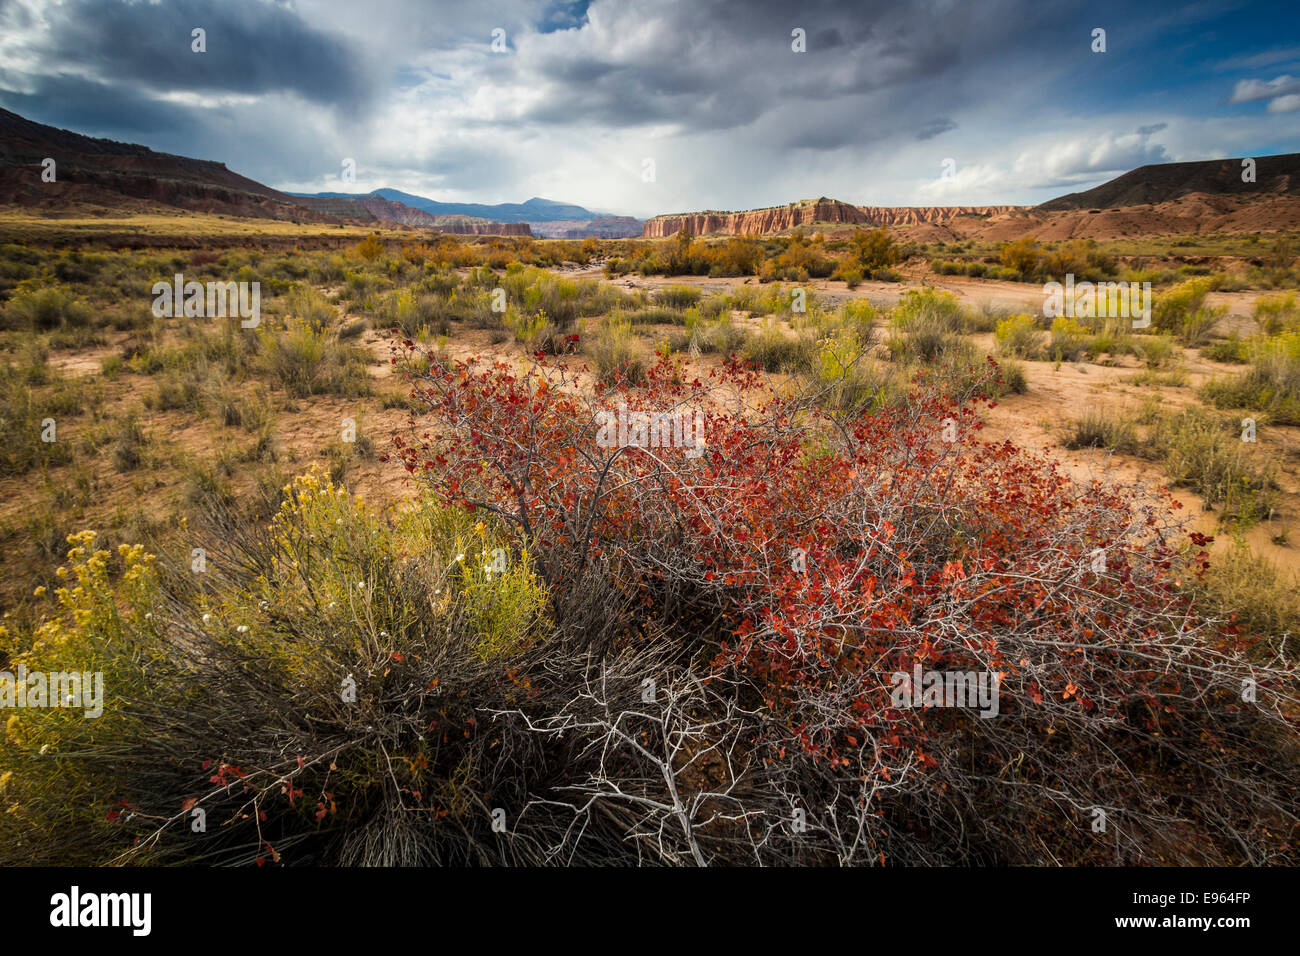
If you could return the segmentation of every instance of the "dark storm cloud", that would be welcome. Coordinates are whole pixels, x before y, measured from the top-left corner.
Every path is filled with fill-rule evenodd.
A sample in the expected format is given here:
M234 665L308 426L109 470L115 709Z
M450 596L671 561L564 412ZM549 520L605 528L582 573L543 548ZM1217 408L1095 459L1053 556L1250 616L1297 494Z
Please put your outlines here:
M686 132L735 129L799 103L800 111L825 114L813 132L784 134L780 140L797 148L834 148L880 138L837 116L836 103L909 84L927 88L937 108L978 94L973 73L1018 73L1017 64L968 56L969 49L1010 49L1009 30L1031 31L1042 15L1009 0L990 0L979 7L949 9L942 3L912 3L895 0L870 5L818 2L799 5L761 2L659 3L627 8L625 17L608 4L592 12L589 43L562 46L542 41L524 48L525 58L502 68L518 70L521 79L547 89L548 96L525 112L524 120L541 124L587 122L618 128L664 123ZM803 29L807 52L792 51L792 30Z
M41 122L80 133L132 142L191 129L199 122L191 110L182 106L158 101L129 87L112 86L73 75L60 74L38 79L35 92L17 92L0 89L0 100L6 108L25 116L38 118Z
M350 44L307 25L290 7L251 0L224 0L220 3L185 0L163 3L128 3L117 0L77 0L42 10L49 27L40 46L31 50L50 73L61 69L84 72L110 86L138 85L153 91L255 94L288 92L317 103L353 108L360 106L374 89L362 60ZM193 52L191 35L195 28L206 30L206 53Z
M546 0L0 0L0 103L38 121L225 163L241 173L282 188L338 190L341 159L358 161L358 189L385 186L475 201L517 201L535 193L638 214L695 206L741 208L822 193L855 202L1025 201L1025 189L1089 185L1136 163L1257 151L1269 115L1293 108L1294 41L1237 14L1231 1L1206 0L1191 11L1165 0L1138 11L1120 0ZM1091 54L1090 30L1105 25L1114 54ZM191 29L206 29L207 53L191 53ZM936 179L946 156L959 162L953 181ZM1275 145L1294 147L1294 135L1276 123ZM641 179L645 157L658 161L658 180ZM807 52L791 51L794 29L802 29ZM490 48L495 30L506 30L506 51ZM1165 61L1181 64L1176 73L1152 68Z
M916 134L916 139L922 141L928 140L949 131L957 128L957 124L948 117L941 117L924 124Z

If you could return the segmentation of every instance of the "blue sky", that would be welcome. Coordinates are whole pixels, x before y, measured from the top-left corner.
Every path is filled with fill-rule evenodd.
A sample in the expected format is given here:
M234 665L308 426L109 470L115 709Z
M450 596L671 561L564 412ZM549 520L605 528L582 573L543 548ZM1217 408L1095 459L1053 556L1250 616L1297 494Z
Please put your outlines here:
M864 205L1032 203L1092 186L1141 164L1300 151L1300 35L1294 3L1107 3L1034 0L835 2L596 0L561 3L393 0L222 0L0 0L0 105L41 122L225 163L232 169L277 187L298 191L395 188L447 201L514 202L538 195L637 216L704 208L747 209L825 195ZM191 51L191 29L206 30L207 52ZM339 180L344 159L356 160L356 184ZM1095 28L1106 30L1106 53L1091 51ZM790 49L795 28L804 30L806 52ZM493 30L504 31L505 52L492 50Z

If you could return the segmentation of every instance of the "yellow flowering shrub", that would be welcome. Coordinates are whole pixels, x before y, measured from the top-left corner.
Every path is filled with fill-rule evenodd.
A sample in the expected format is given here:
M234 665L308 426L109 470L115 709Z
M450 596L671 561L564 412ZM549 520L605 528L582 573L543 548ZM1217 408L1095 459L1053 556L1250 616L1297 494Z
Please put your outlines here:
M373 788L400 783L421 794L432 746L418 730L435 727L458 697L442 698L439 680L503 680L510 689L508 660L546 635L548 590L534 571L531 557L498 530L462 511L420 503L397 514L380 513L315 471L286 486L282 506L266 528L184 529L178 560L163 563L139 546L122 546L116 555L94 548L95 532L74 534L49 616L28 634L0 633L10 670L103 672L104 710L98 719L67 707L16 708L0 720L0 859L32 860L22 835L59 833L60 862L105 862L125 852L138 862L157 850L148 828L181 821L185 793L232 800L232 820L248 819L236 782L268 789L313 828L323 813L363 812ZM330 748L329 786L309 806L281 775L296 765L284 748L308 750L303 736L325 723L332 729L320 746ZM189 544L199 537L207 555L203 574L189 564Z

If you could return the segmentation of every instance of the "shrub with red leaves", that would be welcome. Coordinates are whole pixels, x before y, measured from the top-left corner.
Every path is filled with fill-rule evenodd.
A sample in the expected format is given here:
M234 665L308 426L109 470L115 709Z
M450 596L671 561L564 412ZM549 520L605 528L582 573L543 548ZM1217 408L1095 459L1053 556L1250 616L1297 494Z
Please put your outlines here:
M719 771L717 750L672 785L706 794L687 810L673 803L671 813L701 861L716 844L716 862L1270 862L1293 854L1295 687L1290 667L1253 664L1247 636L1198 612L1186 584L1206 567L1205 537L1184 532L1163 500L1096 482L1079 484L1014 445L979 442L978 402L920 380L907 405L851 415L829 409L815 386L773 385L753 371L730 363L689 381L671 361L654 366L643 386L602 388L581 372L538 358L520 371L500 362L447 363L425 355L429 371L414 383L428 410L398 442L398 456L439 498L500 517L541 561L561 633L589 636L598 654L616 653L619 644L664 643L688 672L713 687L739 737ZM997 692L989 707L917 706L916 672L983 676ZM616 781L586 782L586 792L625 797ZM611 443L613 415L633 426Z

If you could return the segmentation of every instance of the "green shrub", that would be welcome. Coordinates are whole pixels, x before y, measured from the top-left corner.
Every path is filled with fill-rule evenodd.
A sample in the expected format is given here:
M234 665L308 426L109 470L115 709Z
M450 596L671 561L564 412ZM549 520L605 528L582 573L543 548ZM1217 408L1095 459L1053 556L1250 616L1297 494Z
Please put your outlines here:
M1027 314L1021 314L1003 320L998 323L994 333L996 351L1000 355L1032 359L1038 356L1042 347L1043 334L1033 317Z
M1229 379L1213 379L1202 386L1202 396L1216 406L1242 408L1266 412L1279 423L1300 424L1300 330L1254 340L1250 347L1250 369L1242 375Z
M1136 347L1137 351L1149 368L1160 368L1172 362L1175 356L1175 344L1171 336L1165 335L1139 336Z
M1059 317L1054 320L1051 328L1048 349L1053 359L1057 361L1075 361L1086 353L1090 338L1087 330L1072 319L1065 317Z
M923 362L932 362L955 349L961 340L960 335L964 328L963 311L957 298L950 293L930 288L905 292L891 315L892 337L889 344L892 352L897 356L917 359Z
M679 284L666 286L655 293L654 300L656 304L672 309L681 310L697 305L701 299L701 290L694 286Z
M1207 344L1201 348L1201 355L1207 359L1218 362L1233 364L1244 364L1248 361L1249 351L1247 342L1241 339L1235 331L1227 339Z
M91 321L90 310L82 300L76 298L64 287L50 286L45 288L26 289L18 293L6 304L3 314L5 328L17 330L29 329L39 331L85 328Z
M1212 284L1210 280L1205 278L1197 278L1184 282L1157 296L1152 313L1152 325L1154 329L1182 336L1188 322L1204 308L1206 298L1211 290Z
M704 336L704 341L708 343L708 350L715 351L724 355L729 355L738 351L743 347L747 337L745 330L735 324L730 315L726 314L707 327Z
M1295 331L1300 330L1300 306L1295 292L1262 296L1255 302L1254 317L1265 334L1271 336L1286 330Z
M1214 308L1203 306L1184 318L1178 337L1182 344L1195 347L1207 341L1219 321L1227 312L1227 307L1220 307Z
M725 294L715 293L701 300L698 307L700 315L707 319L714 319L724 314L729 314L731 308L729 299Z
M634 385L645 381L646 361L637 345L630 320L625 316L617 312L610 315L599 325L594 334L585 335L583 339L583 350L594 362L597 381L610 386L621 380Z
M1208 506L1221 506L1224 517L1234 519L1243 524L1250 524L1271 517L1277 505L1277 486L1270 467L1257 465L1242 441L1237 423L1225 423L1197 408L1190 408L1158 419L1150 440L1153 451L1162 461L1173 483L1192 488L1203 498Z
M869 357L870 339L863 341L855 327L847 325L820 341L813 369L816 375L817 395L824 406L853 416L863 409L874 409L902 399L907 392L897 384L894 371Z
M816 346L811 340L788 334L777 321L768 319L762 328L751 333L746 340L742 349L743 358L769 372L793 372L803 370L808 367Z
M264 321L258 330L263 362L267 373L293 397L300 398L321 394L354 397L370 394L370 387L363 354L353 346L339 341L337 333L303 319L289 318L282 324Z

